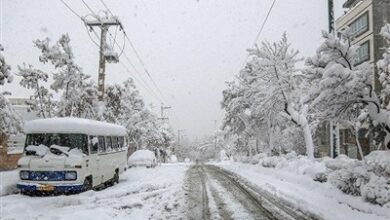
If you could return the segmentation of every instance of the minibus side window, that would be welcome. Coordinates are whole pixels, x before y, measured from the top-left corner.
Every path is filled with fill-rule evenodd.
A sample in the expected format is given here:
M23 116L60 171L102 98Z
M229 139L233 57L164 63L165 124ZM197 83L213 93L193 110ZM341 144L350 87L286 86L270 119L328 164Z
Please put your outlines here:
M106 151L108 152L112 151L112 146L111 137L109 136L107 136L105 137L106 141Z
M89 136L90 142L90 150L91 154L93 154L97 153L98 149L98 138L95 136Z
M124 146L124 137L122 136L117 139L119 139L118 143L119 141L119 147L121 150Z
M112 148L116 150L118 149L118 138L116 136L112 136Z
M105 140L104 136L99 136L98 139L98 152L100 153L104 153L105 151L105 147L106 149L105 144Z

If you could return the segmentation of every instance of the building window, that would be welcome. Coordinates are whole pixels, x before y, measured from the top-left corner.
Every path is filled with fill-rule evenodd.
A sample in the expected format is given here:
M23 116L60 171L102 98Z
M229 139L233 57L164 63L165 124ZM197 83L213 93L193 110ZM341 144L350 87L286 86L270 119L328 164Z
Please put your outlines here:
M357 56L355 65L358 65L364 62L369 60L370 58L370 50L369 41L367 41L361 45L360 46L357 50Z
M356 37L362 34L367 31L369 26L367 25L369 24L368 19L368 12L366 12L358 18L353 22L352 22L350 26L351 32L354 37Z

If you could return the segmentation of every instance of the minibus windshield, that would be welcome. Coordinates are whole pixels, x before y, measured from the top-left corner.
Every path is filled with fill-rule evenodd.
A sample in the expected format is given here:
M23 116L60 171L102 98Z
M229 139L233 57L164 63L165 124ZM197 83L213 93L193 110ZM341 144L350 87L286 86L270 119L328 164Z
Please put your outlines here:
M81 149L83 153L88 154L88 146L87 135L83 134L71 134L49 133L38 133L36 134L28 134L27 133L25 146L34 145L38 146L39 145L44 145L48 147L53 146L51 145L56 145L64 147L69 147L69 150L75 148Z

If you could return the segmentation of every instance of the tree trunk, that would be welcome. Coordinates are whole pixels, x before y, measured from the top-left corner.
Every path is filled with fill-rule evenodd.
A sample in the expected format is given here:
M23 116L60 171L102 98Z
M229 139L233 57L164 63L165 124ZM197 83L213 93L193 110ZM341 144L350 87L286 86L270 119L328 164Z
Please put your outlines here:
M361 158L364 162L364 157L363 153L359 139L359 135L358 130L359 130L356 126L355 128L355 139L359 152Z
M286 109L292 120L293 120L303 129L305 142L306 148L306 152L307 156L311 159L314 159L314 144L312 136L310 127L306 117L307 107L308 106L303 106L302 109L303 114L290 107L288 104Z
M306 146L306 153L307 155L310 159L314 159L314 146L312 137L311 130L308 123L307 123L301 128L303 128L305 144Z

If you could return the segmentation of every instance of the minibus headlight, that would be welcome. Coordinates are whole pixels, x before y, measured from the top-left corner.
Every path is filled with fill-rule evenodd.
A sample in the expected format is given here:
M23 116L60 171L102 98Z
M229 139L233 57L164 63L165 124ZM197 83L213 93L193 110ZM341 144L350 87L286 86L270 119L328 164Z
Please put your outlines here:
M20 171L20 179L23 180L28 180L29 178L29 171Z
M66 171L65 174L65 180L75 180L77 179L77 175L76 171Z

